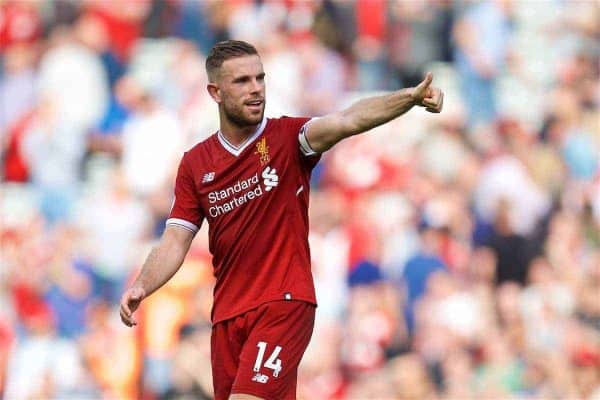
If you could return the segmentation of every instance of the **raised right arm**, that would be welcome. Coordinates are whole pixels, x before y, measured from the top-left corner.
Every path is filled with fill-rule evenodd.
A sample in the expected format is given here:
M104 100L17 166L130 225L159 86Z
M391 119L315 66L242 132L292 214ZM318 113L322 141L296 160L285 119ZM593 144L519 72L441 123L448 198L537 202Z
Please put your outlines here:
M423 106L428 112L438 113L442 110L443 102L443 93L439 88L431 87L433 75L429 72L423 81L415 87L403 89L380 96L365 98L355 103L347 109L312 120L307 126L305 134L305 150L319 153L323 153L345 138L367 131L400 116L408 111L414 106Z

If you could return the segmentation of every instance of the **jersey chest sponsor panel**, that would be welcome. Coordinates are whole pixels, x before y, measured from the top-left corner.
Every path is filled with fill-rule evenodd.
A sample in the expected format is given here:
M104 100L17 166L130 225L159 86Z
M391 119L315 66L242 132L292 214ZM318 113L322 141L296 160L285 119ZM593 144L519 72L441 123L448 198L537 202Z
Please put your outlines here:
M214 322L230 318L267 301L284 299L287 294L297 299L315 302L314 291L310 269L310 258L306 240L308 232L307 212L310 172L316 160L306 161L299 151L297 136L300 127L307 119L283 118L268 121L262 132L240 150L231 147L215 134L186 154L188 164L193 176L192 180L199 212L209 222L209 240L217 282L215 289ZM177 218L177 187L176 200L172 216Z

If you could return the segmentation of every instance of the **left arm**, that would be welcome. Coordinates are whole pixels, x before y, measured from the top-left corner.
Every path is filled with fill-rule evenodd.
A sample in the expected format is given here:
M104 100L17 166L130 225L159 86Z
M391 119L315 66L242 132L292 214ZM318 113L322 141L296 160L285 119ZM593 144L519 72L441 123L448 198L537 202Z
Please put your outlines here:
M427 111L437 113L441 111L443 104L443 93L439 88L429 87L434 77L429 72L425 78L417 87L404 89L385 95L363 99L355 103L347 109L311 121L305 134L309 145L317 153L325 152L341 140L354 135L362 133L387 122L407 112L415 105L426 107Z

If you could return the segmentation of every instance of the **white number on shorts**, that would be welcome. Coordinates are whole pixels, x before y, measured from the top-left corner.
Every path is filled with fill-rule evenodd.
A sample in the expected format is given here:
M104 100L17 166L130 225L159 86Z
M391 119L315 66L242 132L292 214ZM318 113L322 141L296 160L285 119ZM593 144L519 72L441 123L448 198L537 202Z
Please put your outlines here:
M264 368L268 368L273 370L273 377L278 377L279 374L282 368L281 360L277 358L279 354L282 349L280 346L276 346L273 352L264 364ZM262 341L257 343L257 347L259 348L257 357L253 368L254 372L259 372L263 360L267 345L267 343Z

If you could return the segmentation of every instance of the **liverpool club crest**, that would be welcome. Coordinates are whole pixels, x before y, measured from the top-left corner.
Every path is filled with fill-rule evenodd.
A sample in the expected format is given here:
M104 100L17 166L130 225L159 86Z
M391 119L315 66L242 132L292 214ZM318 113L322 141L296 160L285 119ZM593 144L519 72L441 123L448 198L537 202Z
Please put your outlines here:
M259 155L260 157L260 162L263 166L269 162L270 160L269 152L269 148L267 145L265 136L256 144L256 149L258 150L254 153Z

